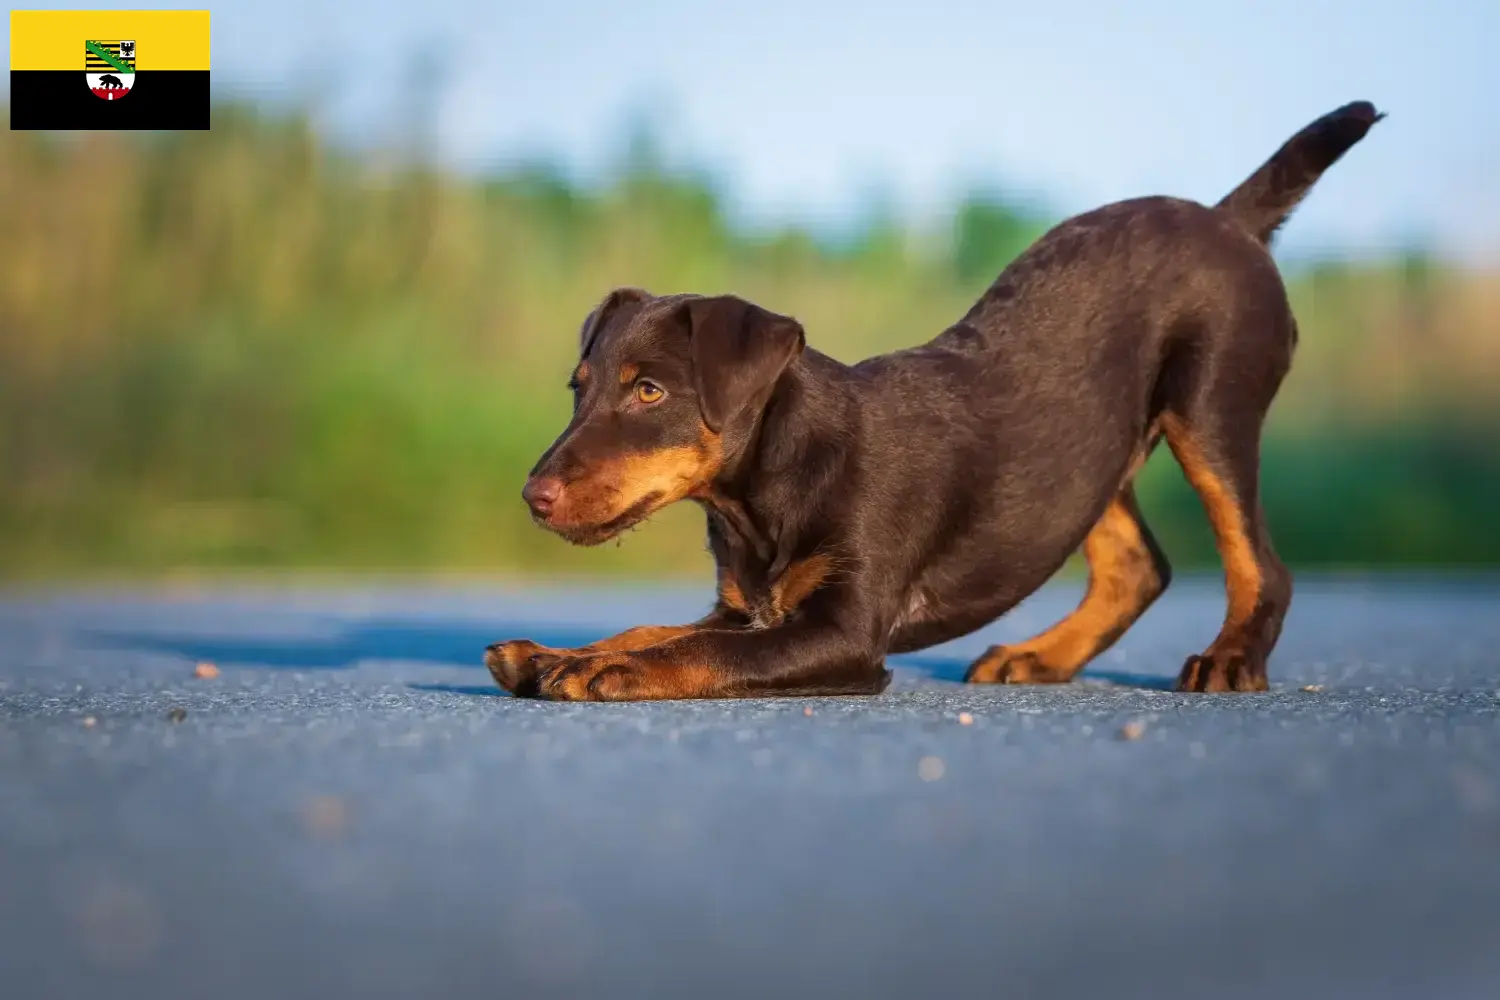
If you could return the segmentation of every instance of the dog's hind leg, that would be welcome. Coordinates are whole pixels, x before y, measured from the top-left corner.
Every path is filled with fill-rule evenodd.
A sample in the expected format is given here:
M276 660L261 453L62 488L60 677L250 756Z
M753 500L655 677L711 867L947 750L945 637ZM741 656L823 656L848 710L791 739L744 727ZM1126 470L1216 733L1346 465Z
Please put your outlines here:
M970 667L965 680L972 683L1061 683L1069 681L1092 659L1110 647L1165 590L1170 580L1170 566L1139 512L1132 487L1128 482L1114 497L1083 543L1089 570L1088 591L1075 611L1050 629L1020 644L992 647Z
M1220 633L1204 653L1187 659L1176 684L1178 690L1198 692L1267 691L1267 660L1278 639L1291 598L1292 577L1273 549L1258 497L1260 421L1210 413L1200 414L1191 421L1165 415L1162 422L1170 449L1206 508L1225 570L1227 611Z

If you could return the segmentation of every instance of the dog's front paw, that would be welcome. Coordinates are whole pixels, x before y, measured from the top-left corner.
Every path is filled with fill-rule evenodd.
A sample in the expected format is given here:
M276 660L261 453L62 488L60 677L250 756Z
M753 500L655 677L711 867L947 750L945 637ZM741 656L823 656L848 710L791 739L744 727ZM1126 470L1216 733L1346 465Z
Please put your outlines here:
M536 696L554 701L613 701L632 700L637 697L638 670L625 655L608 653L568 655L555 658L539 677Z
M529 640L512 640L493 644L487 648L484 659L485 664L500 687L518 697L536 697L539 679L562 655L560 651L541 646Z

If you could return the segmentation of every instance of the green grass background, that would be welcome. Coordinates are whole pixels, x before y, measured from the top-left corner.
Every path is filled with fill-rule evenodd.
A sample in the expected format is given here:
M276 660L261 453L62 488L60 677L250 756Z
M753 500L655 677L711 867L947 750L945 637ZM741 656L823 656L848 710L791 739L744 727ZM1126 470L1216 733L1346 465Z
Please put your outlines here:
M925 229L899 225L873 209L862 228L835 236L793 227L763 230L736 223L712 179L665 169L643 141L627 148L608 182L582 187L550 165L519 166L483 179L452 176L396 152L350 154L323 140L305 117L220 104L210 133L0 137L0 575L12 579L298 570L670 577L705 571L701 518L690 508L670 510L617 546L576 551L531 525L518 496L525 472L563 424L570 404L564 386L579 320L613 286L637 283L655 291L733 291L803 320L812 344L846 361L926 339L959 316L1002 267L1057 218L990 192L975 192ZM1293 566L1467 568L1500 564L1500 275L1436 265L1417 250L1397 259L1284 263L1303 334L1299 357L1270 421L1265 451L1265 505L1281 553ZM1212 540L1197 503L1163 449L1143 473L1142 507L1179 568L1213 566Z

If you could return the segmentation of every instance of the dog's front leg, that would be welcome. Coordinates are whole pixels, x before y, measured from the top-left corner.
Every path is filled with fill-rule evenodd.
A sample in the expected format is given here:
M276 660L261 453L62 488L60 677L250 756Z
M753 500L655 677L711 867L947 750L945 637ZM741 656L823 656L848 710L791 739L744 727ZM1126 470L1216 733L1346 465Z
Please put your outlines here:
M544 646L526 638L494 643L485 652L484 662L499 686L512 693L525 696L535 694L536 680L542 670L560 657L584 655L600 652L615 652L641 649L661 641L690 633L698 626L690 625L674 626L636 626L616 635L576 648L557 648Z
M784 695L876 694L885 689L891 679L880 652L868 648L849 631L830 624L801 620L769 628L737 630L700 630L641 649L562 655L545 664L537 680L535 696L551 700L611 701L718 698Z
M527 639L510 640L493 644L485 651L484 662L499 686L512 693L524 696L535 695L538 675L561 657L640 650L664 641L684 636L703 629L726 629L740 627L744 624L742 617L730 608L718 607L707 616L691 625L661 626L636 626L618 634L578 648L566 649L546 647Z

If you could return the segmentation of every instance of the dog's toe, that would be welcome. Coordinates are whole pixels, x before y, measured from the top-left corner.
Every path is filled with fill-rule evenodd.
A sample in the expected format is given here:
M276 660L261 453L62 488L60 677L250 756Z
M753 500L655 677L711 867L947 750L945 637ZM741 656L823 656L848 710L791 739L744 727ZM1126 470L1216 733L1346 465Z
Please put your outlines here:
M499 686L513 694L524 697L535 695L538 677L558 658L556 652L528 640L512 640L493 644L486 648L484 663Z
M1240 651L1220 651L1189 657L1181 671L1175 687L1177 691L1195 693L1262 692L1270 690L1264 661Z
M991 646L969 669L965 678L966 683L1013 684L1034 684L1065 683L1072 679L1072 673L1059 670L1045 663L1036 653L1028 651L1013 651L1001 645Z

